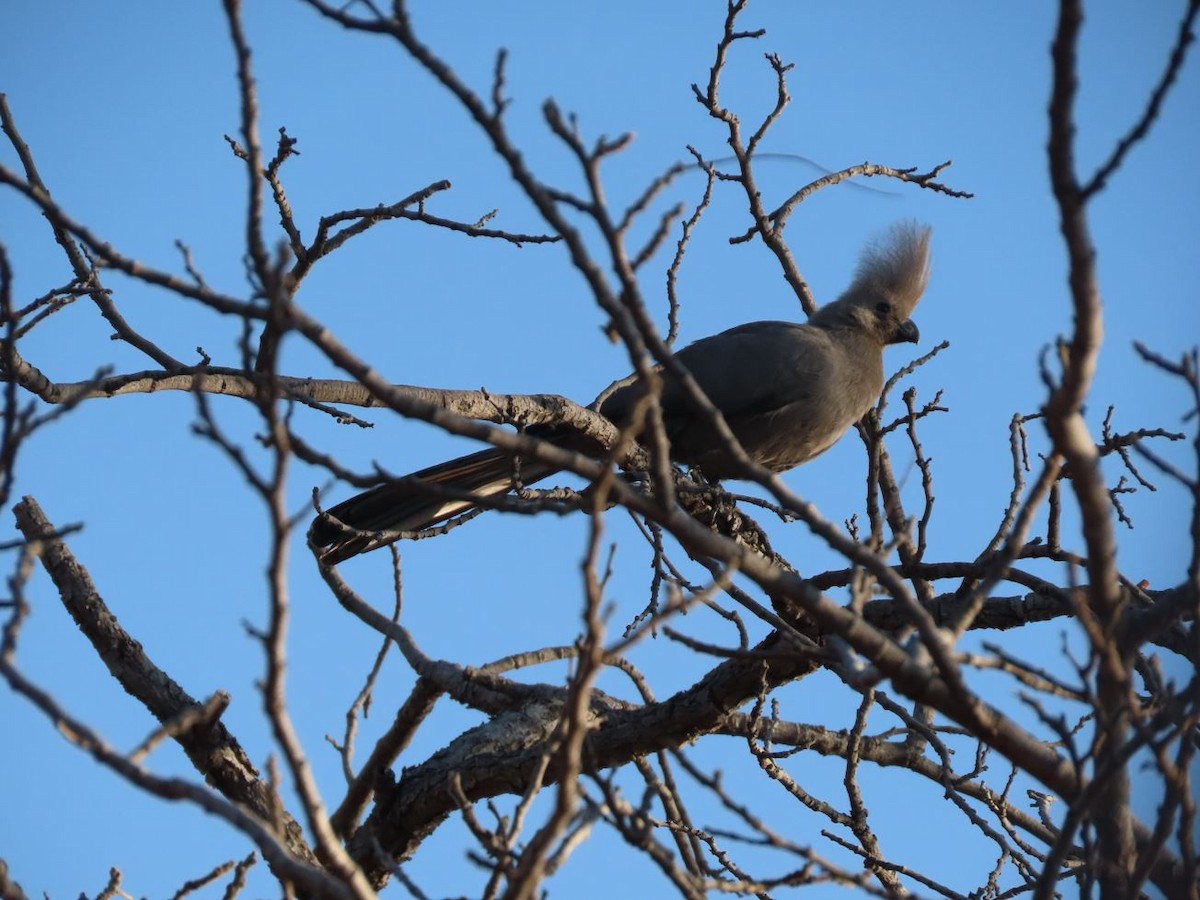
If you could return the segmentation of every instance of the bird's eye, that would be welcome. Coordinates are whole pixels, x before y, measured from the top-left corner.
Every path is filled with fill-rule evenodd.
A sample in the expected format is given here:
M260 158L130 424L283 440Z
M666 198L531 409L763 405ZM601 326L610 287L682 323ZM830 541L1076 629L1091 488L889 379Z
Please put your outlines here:
M891 312L892 308L891 304L885 301L880 301L875 307L876 312L883 314L887 314Z

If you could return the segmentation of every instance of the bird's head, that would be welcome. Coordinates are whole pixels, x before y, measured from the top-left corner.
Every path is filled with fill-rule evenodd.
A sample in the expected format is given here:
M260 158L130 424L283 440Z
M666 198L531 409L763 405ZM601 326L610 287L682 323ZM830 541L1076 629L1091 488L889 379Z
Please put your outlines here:
M912 319L903 317L903 312L892 301L885 299L876 299L872 302L846 304L838 318L842 326L856 329L870 336L881 346L906 342L917 343L920 336L918 327Z
M911 222L901 222L893 226L885 240L868 245L863 253L853 282L842 296L819 310L810 320L811 324L828 328L852 328L870 336L881 346L904 342L918 342L919 332L910 317L921 297L928 280L930 263L929 244L931 228Z

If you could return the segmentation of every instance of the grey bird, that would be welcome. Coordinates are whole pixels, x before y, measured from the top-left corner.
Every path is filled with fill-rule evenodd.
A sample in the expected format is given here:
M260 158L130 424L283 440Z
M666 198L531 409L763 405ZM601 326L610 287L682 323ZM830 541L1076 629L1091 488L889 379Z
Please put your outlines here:
M827 450L876 403L884 382L882 351L889 344L919 341L919 331L909 317L925 289L929 273L930 228L906 222L893 226L885 240L865 247L851 285L837 300L820 308L804 325L773 320L748 323L697 341L674 354L726 420L748 457L769 470L780 473L808 461ZM484 498L512 491L517 471L522 484L532 484L558 470L537 460L522 460L518 470L511 455L498 449L488 449L418 471L402 481L380 485L334 506L314 521L310 534L325 563L334 564L436 524L476 506L466 495ZM737 475L738 467L688 398L678 378L664 370L660 402L672 461L695 467L712 481ZM600 405L598 411L620 428L626 425L646 387L637 380L613 392ZM578 446L578 438L544 427L530 431L553 442ZM435 490L414 489L413 479L435 486Z

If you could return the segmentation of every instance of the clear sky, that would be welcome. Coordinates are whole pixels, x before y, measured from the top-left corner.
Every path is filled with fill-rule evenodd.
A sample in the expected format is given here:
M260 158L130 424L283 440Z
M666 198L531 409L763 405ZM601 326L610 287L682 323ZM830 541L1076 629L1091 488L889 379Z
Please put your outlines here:
M935 463L936 514L929 559L973 559L994 531L1010 489L1008 419L1043 402L1037 356L1069 327L1065 256L1044 166L1052 16L1046 4L753 2L740 24L768 34L735 50L723 85L725 103L753 124L775 101L768 51L791 63L792 105L763 149L807 157L832 170L865 161L924 170L952 158L941 179L976 198L958 201L889 181L820 193L794 215L786 235L819 301L845 288L861 244L899 218L916 218L934 226L934 277L916 316L924 343L888 352L891 369L945 338L952 347L911 380L924 400L943 387L950 413L923 422L922 438ZM179 238L212 285L244 294L241 240L245 174L221 136L239 128L233 59L219 2L90 4L45 0L0 8L0 85L57 201L126 254L177 272ZM22 461L14 496L33 493L56 524L86 523L70 544L122 622L192 694L233 693L226 721L259 763L274 749L260 722L261 651L242 626L266 621L265 516L225 457L190 431L196 410L186 394L94 400L37 437ZM604 321L560 247L491 244L402 222L380 226L319 266L299 301L393 381L437 387L560 393L585 402L629 364L600 332ZM510 124L529 162L545 177L577 189L577 167L539 120L544 98L574 112L587 139L633 131L637 141L606 167L608 198L621 207L692 145L711 158L725 155L723 131L692 98L690 84L706 80L726 7L723 2L546 3L413 3L414 27L476 90L487 91L496 48L509 49ZM454 185L429 211L470 222L497 208L494 226L533 233L543 228L464 113L393 45L345 33L296 2L247 3L265 139L285 125L302 154L286 164L285 183L306 239L323 213L395 201L443 177ZM1195 288L1200 279L1200 67L1191 58L1155 127L1090 211L1106 308L1106 341L1088 417L1096 432L1110 403L1119 429L1183 427L1183 390L1136 362L1134 339L1174 359L1200 337ZM97 893L115 864L136 896L162 896L224 859L245 856L247 844L194 809L141 797L65 743L26 703L0 692L0 852L30 896ZM583 521L491 517L405 549L405 622L427 654L472 664L576 637ZM1094 4L1082 41L1078 161L1087 174L1137 118L1165 60L1183 3ZM337 732L377 645L327 597L297 545L289 695L326 795L337 802L340 774L322 735ZM683 342L747 320L802 316L763 246L727 244L748 226L743 200L727 186L710 209L681 274ZM19 659L26 670L119 747L133 748L154 724L111 680L39 576ZM37 330L22 348L27 359L60 382L151 367L81 302ZM1167 482L1125 500L1137 528L1120 530L1122 571L1159 589L1181 582L1189 552L1186 496ZM305 412L298 430L351 465L409 471L468 447L427 426L376 413L374 430L347 428ZM216 364L237 365L238 323L113 276L108 284L129 321L183 360L200 344ZM10 253L18 305L69 281L69 271L43 220L13 192L0 192L0 238ZM855 437L786 479L837 523L861 508L863 453ZM600 842L552 885L560 896L607 897L662 883L639 862L616 870ZM453 824L421 850L410 871L436 895L477 892ZM615 516L612 537L622 542L611 597L616 631L646 602L646 554ZM789 717L843 728L855 706L826 678L797 687ZM661 639L637 649L660 697L683 687L702 670ZM936 836L947 883L968 890L991 851ZM758 177L769 207L819 173L798 162L762 162ZM780 550L811 572L835 563L800 524L774 531ZM1061 621L1017 634L1012 651L1054 666L1067 625ZM415 763L477 718L446 706L400 764ZM386 608L391 577L386 553L344 567L359 589ZM380 730L412 679L393 659L359 746ZM237 440L252 445L257 423L247 403L215 401L219 421ZM283 355L287 374L333 377L330 366L293 340ZM898 829L888 847L895 859L930 860L929 834ZM648 267L643 285L656 314L665 318L664 255ZM297 467L291 488L298 512L325 474ZM903 823L912 809L879 793L877 815ZM153 757L158 771L188 771L170 748ZM669 195L693 203L702 179L688 176ZM799 842L819 841L813 821L797 818ZM729 766L716 742L701 752L709 766ZM0 542L15 536L11 521L0 523ZM744 747L724 747L743 766Z

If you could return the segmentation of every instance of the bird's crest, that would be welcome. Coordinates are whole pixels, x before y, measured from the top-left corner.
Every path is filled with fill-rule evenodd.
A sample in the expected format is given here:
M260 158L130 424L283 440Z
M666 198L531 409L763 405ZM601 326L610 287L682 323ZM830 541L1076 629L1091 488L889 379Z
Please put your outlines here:
M908 317L917 304L928 281L930 269L930 227L911 221L904 221L894 224L883 239L867 245L862 254L852 283L843 296L849 298L872 298L885 297L897 307L901 319Z

